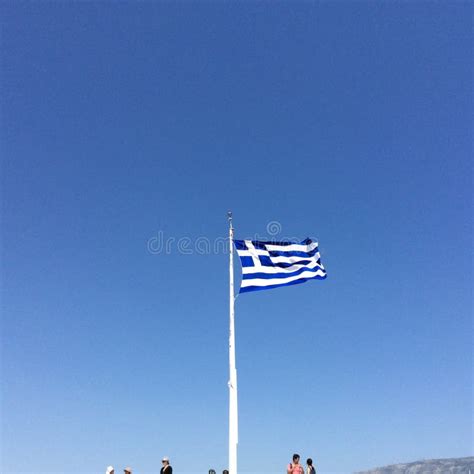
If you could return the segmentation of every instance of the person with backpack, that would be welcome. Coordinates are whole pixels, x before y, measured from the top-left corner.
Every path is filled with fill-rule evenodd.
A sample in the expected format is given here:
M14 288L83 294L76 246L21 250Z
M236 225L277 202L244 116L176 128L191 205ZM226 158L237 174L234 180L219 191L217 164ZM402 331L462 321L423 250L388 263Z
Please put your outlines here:
M294 454L292 460L294 461L288 465L287 470L287 474L304 474L304 470L302 466L299 463L300 459L300 455L298 454Z
M313 467L313 462L311 458L308 458L306 462L307 466L307 474L316 474L316 470L314 466Z

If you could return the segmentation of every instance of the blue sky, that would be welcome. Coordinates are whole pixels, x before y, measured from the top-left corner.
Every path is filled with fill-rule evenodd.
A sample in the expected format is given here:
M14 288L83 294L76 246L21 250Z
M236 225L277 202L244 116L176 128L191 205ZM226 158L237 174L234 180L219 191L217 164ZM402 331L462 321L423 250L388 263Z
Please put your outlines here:
M465 2L274 2L2 2L1 8L2 304L2 470L5 474L69 472L90 474L131 465L137 473L157 473L162 455L169 455L177 473L221 472L227 465L228 355L228 257L221 251L200 251L199 242L219 243L227 234L226 211L232 208L237 238L318 238L327 280L240 296L236 305L236 336L240 423L239 472L260 474L281 472L294 451L314 459L319 473L342 473L397 462L472 455L472 6ZM169 252L155 252L158 240L168 241ZM268 235L268 223L277 222L281 232Z

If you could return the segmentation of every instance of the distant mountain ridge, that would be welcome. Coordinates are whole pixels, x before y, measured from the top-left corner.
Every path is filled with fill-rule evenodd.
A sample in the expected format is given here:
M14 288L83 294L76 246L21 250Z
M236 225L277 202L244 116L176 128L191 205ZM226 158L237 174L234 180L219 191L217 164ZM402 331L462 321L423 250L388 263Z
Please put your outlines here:
M364 471L359 471L355 474L474 474L474 457L465 457L463 458L437 459L429 460L424 460L410 463L396 464Z

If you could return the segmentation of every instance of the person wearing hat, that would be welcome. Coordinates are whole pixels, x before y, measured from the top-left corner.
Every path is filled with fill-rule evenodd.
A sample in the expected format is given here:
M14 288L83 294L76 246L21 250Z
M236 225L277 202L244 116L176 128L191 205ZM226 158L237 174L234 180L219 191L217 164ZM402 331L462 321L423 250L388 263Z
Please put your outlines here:
M130 467L126 467L124 470L124 473L127 474L132 474L132 469Z
M162 462L163 466L160 471L160 474L172 474L172 472L173 470L171 465L170 464L169 458L165 456L165 457L162 458Z
M114 474L114 470L113 466L108 466L106 472L106 474Z

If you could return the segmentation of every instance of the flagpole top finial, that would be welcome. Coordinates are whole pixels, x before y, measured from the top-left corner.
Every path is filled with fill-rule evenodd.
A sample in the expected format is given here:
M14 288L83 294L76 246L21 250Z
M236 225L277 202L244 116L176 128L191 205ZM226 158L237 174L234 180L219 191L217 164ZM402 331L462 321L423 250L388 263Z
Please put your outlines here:
M232 211L228 211L227 214L229 220L232 220Z

